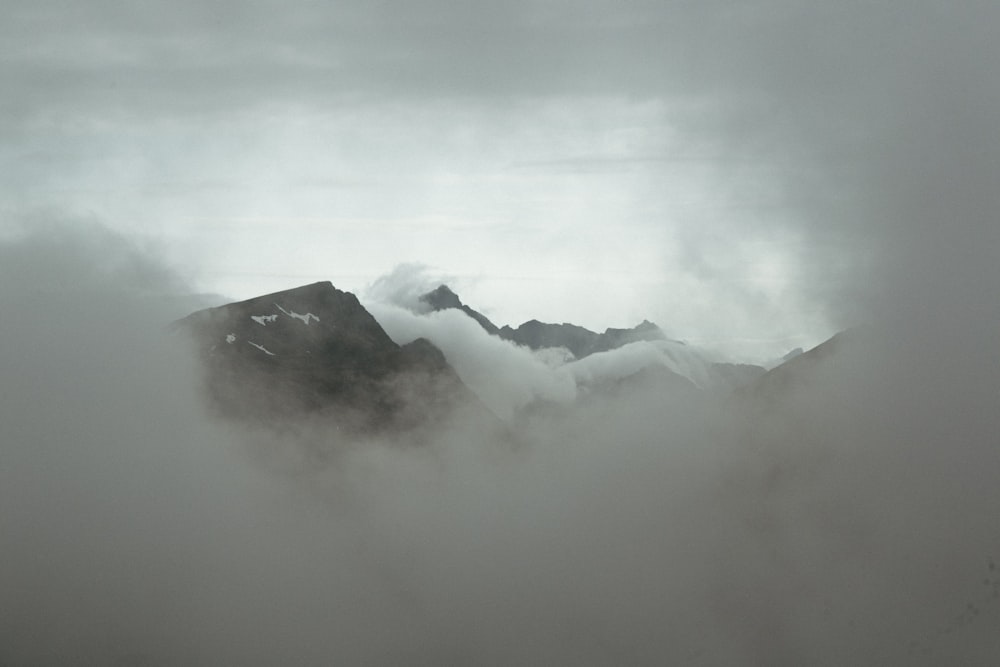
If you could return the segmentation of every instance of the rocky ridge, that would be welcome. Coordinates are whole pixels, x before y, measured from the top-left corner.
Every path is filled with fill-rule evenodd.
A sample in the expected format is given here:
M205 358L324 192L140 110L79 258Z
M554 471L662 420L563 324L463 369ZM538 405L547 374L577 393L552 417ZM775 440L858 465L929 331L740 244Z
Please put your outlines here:
M448 419L457 408L489 413L473 393L465 386L437 348L422 338L401 346L395 343L353 294L336 289L329 281L317 283L199 311L175 323L175 328L191 333L205 366L205 388L213 408L226 417L253 423L272 424L305 418L327 418L347 435L395 433L433 426Z
M684 346L683 342L670 339L658 325L646 320L631 328L608 328L601 334L571 323L548 323L533 319L514 328L508 325L498 327L485 316L462 302L458 295L443 284L421 296L420 300L434 311L458 309L476 321L490 334L534 350L561 348L568 350L575 360L581 360L596 354L617 349L632 343L645 342L680 348ZM726 391L750 385L766 373L766 369L758 365L704 361L704 371L698 374L697 380L677 373L675 379L659 383L677 387L687 386L717 389ZM636 384L648 384L650 372L643 368L634 378ZM628 384L630 380L619 378L614 385ZM672 372L661 368L659 374Z
M213 409L224 417L270 428L303 420L320 420L348 437L427 432L461 415L488 429L503 428L498 419L463 381L440 349L422 337L402 345L397 344L353 294L335 288L330 282L320 282L199 311L176 322L175 328L190 333L203 362L206 394ZM531 319L517 327L499 327L465 303L445 284L419 297L430 311L457 309L477 322L486 333L531 349L561 348L571 355L564 365L583 398L636 391L678 401L706 390L719 391L772 389L786 371L770 371L754 365L709 362L679 341L670 340L658 326L646 320L629 329L608 328L601 334L570 323L553 324ZM796 368L811 361L813 352L789 359L783 366Z

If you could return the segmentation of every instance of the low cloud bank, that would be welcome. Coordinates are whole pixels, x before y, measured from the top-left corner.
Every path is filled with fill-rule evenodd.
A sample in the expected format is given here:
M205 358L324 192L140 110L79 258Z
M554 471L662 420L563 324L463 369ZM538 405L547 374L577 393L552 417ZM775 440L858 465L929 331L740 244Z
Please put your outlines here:
M375 281L367 293L367 308L395 342L406 344L418 338L426 338L441 350L462 379L498 417L509 422L520 411L534 403L573 404L590 385L621 380L648 367L662 367L691 381L696 387L711 388L714 382L709 354L675 341L642 341L590 355L578 361L566 348L547 348L533 350L490 334L464 312L451 308L434 312L419 298L440 283L428 276L427 270L417 265L403 265Z
M4 552L0 580L0 662L12 664L645 664L992 664L1000 654L1000 536L995 529L999 470L997 341L976 316L948 340L912 322L864 328L810 372L794 378L789 393L675 402L637 389L607 396L564 414L531 416L522 447L499 446L466 429L444 432L429 448L401 448L388 444L331 451L321 464L293 436L248 435L207 417L197 392L198 370L180 341L166 334L178 283L156 260L104 231L25 234L0 246L0 363L3 397L0 403L0 531ZM571 397L573 383L524 350L471 333L477 325L459 312L418 316L387 308L378 315L392 336L456 333L448 355L459 372L491 379L492 402L512 410L534 396ZM157 278L137 286L125 266ZM323 446L322 430L310 435L309 447Z
M509 420L518 411L537 399L565 403L572 402L576 396L576 386L570 374L563 369L551 367L543 356L489 334L463 312L452 309L419 315L403 308L386 304L373 303L366 306L396 343L405 344L417 338L426 338L444 352L446 357L464 382L502 419Z

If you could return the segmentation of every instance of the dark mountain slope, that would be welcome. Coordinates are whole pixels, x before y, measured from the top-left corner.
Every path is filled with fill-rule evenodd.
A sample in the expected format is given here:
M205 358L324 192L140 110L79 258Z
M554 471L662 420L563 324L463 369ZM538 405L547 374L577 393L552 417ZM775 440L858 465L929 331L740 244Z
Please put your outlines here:
M577 359L599 352L608 351L632 342L645 341L666 340L666 336L655 324L645 321L630 329L608 328L604 333L600 334L579 326L567 323L560 324L546 323L531 319L515 329L505 325L499 332L500 337L533 349L552 347L564 347L570 350Z
M438 288L421 296L420 300L428 305L434 311L449 309L457 309L462 311L481 325L490 335L498 335L500 330L486 317L477 311L462 303L459 297L446 285L440 285Z
M403 346L396 345L352 293L337 290L330 282L321 282L193 313L175 324L192 333L204 361L207 392L213 406L226 417L270 425L303 417L328 419L338 431L351 435L407 431L440 423L459 407L481 413L483 418L496 420L457 376L440 351L423 338Z
M848 330L839 333L808 351L786 357L788 360L767 372L745 386L744 395L759 398L774 398L786 393L795 391L797 387L809 382L823 364L840 351L846 341L854 340L857 336L856 330Z
M570 350L577 359L599 352L610 350L632 342L643 341L666 340L665 334L653 323L644 321L632 329L610 328L600 334L579 326L567 323L557 324L531 320L522 324L516 329L506 325L499 328L483 315L462 302L458 296L446 285L441 285L436 289L421 296L420 300L436 311L448 309L459 309L475 320L489 333L533 349L563 347Z

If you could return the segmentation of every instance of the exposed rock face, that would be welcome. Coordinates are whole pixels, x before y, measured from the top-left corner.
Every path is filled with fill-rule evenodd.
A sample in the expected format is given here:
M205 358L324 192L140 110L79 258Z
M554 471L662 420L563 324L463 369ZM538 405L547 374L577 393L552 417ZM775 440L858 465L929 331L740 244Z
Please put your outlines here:
M419 298L434 310L459 309L475 320L489 333L533 349L565 347L578 359L599 352L610 350L632 342L643 341L666 340L665 334L653 323L644 321L632 329L609 328L602 335L570 323L555 324L531 320L522 324L516 329L506 325L499 328L483 315L461 302L460 298L445 284Z
M611 350L629 343L643 341L666 340L666 336L655 324L645 321L631 329L622 329L610 328L600 334L579 326L567 323L555 324L531 320L521 325L516 329L506 326L499 330L500 337L534 349L550 347L564 347L570 350L577 359L596 353Z
M565 348L578 360L600 352L604 352L642 341L653 342L669 340L664 332L655 324L646 320L630 329L609 328L603 333L597 333L580 326L568 323L557 324L531 320L522 324L515 329L507 325L499 328L483 315L463 303L455 293L444 284L421 296L421 300L434 310L459 309L474 319L489 333L534 350L549 348ZM763 367L747 364L705 362L706 371L702 379L705 386L713 389L730 390L748 385L764 375L766 371ZM691 384L689 377L682 383L646 380L660 377L661 371L653 369L647 374L636 375L635 384L662 387L669 385L674 388ZM679 346L683 343L671 341Z
M427 304L432 310L437 311L448 309L457 309L462 311L481 325L490 335L498 335L500 330L488 318L461 302L460 298L446 285L440 285L438 288L421 296L420 300Z
M330 282L322 282L201 311L180 320L176 325L193 333L206 365L206 387L213 406L226 416L270 425L302 417L323 417L344 434L371 434L406 431L440 422L461 406L488 412L448 365L442 353L424 338L400 347L393 341L353 294L336 289Z
M488 429L503 430L502 424L463 383L439 349L423 338L401 346L394 342L353 294L336 289L330 282L321 282L196 312L177 322L176 327L191 332L204 361L206 392L214 409L224 416L246 423L278 428L300 419L318 420L348 437L384 434L425 433L461 414ZM479 323L490 334L533 349L566 347L577 360L645 340L681 366L670 371L662 362L636 370L630 375L580 381L585 395L636 391L679 397L704 389L730 389L762 380L763 370L756 366L708 363L681 343L668 340L660 328L646 320L632 329L609 329L600 334L572 324L551 324L533 320L516 328L495 326L489 319L462 303L456 294L444 285L420 297L432 310L459 309Z

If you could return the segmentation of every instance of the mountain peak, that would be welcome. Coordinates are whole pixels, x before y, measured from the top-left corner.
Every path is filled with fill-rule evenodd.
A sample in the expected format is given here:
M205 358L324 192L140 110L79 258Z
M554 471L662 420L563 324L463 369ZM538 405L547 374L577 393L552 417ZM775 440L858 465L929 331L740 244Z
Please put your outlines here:
M533 319L525 322L515 329L507 325L499 328L483 315L463 303L456 293L445 284L441 284L435 289L420 296L419 299L434 311L453 309L460 310L475 320L490 334L535 349L558 347L566 348L578 359L594 353L610 350L632 342L643 341L666 340L666 336L657 325L647 320L630 329L608 328L602 335L571 323L552 324Z
M424 302L434 311L453 309L460 310L473 319L485 330L492 335L497 335L500 329L485 316L464 304L457 295L446 284L442 284L437 288L418 297L420 301Z
M442 284L430 292L426 293L419 297L421 301L426 302L434 311L452 308L457 309L461 309L463 305L459 297L446 284Z
M176 324L192 333L206 367L206 388L211 404L223 415L249 421L275 423L306 416L319 416L331 419L339 431L347 435L361 435L387 431L403 431L444 420L453 407L479 402L431 343L421 340L402 347L393 341L353 293L338 290L327 280L193 313ZM405 389L420 386L421 392Z

